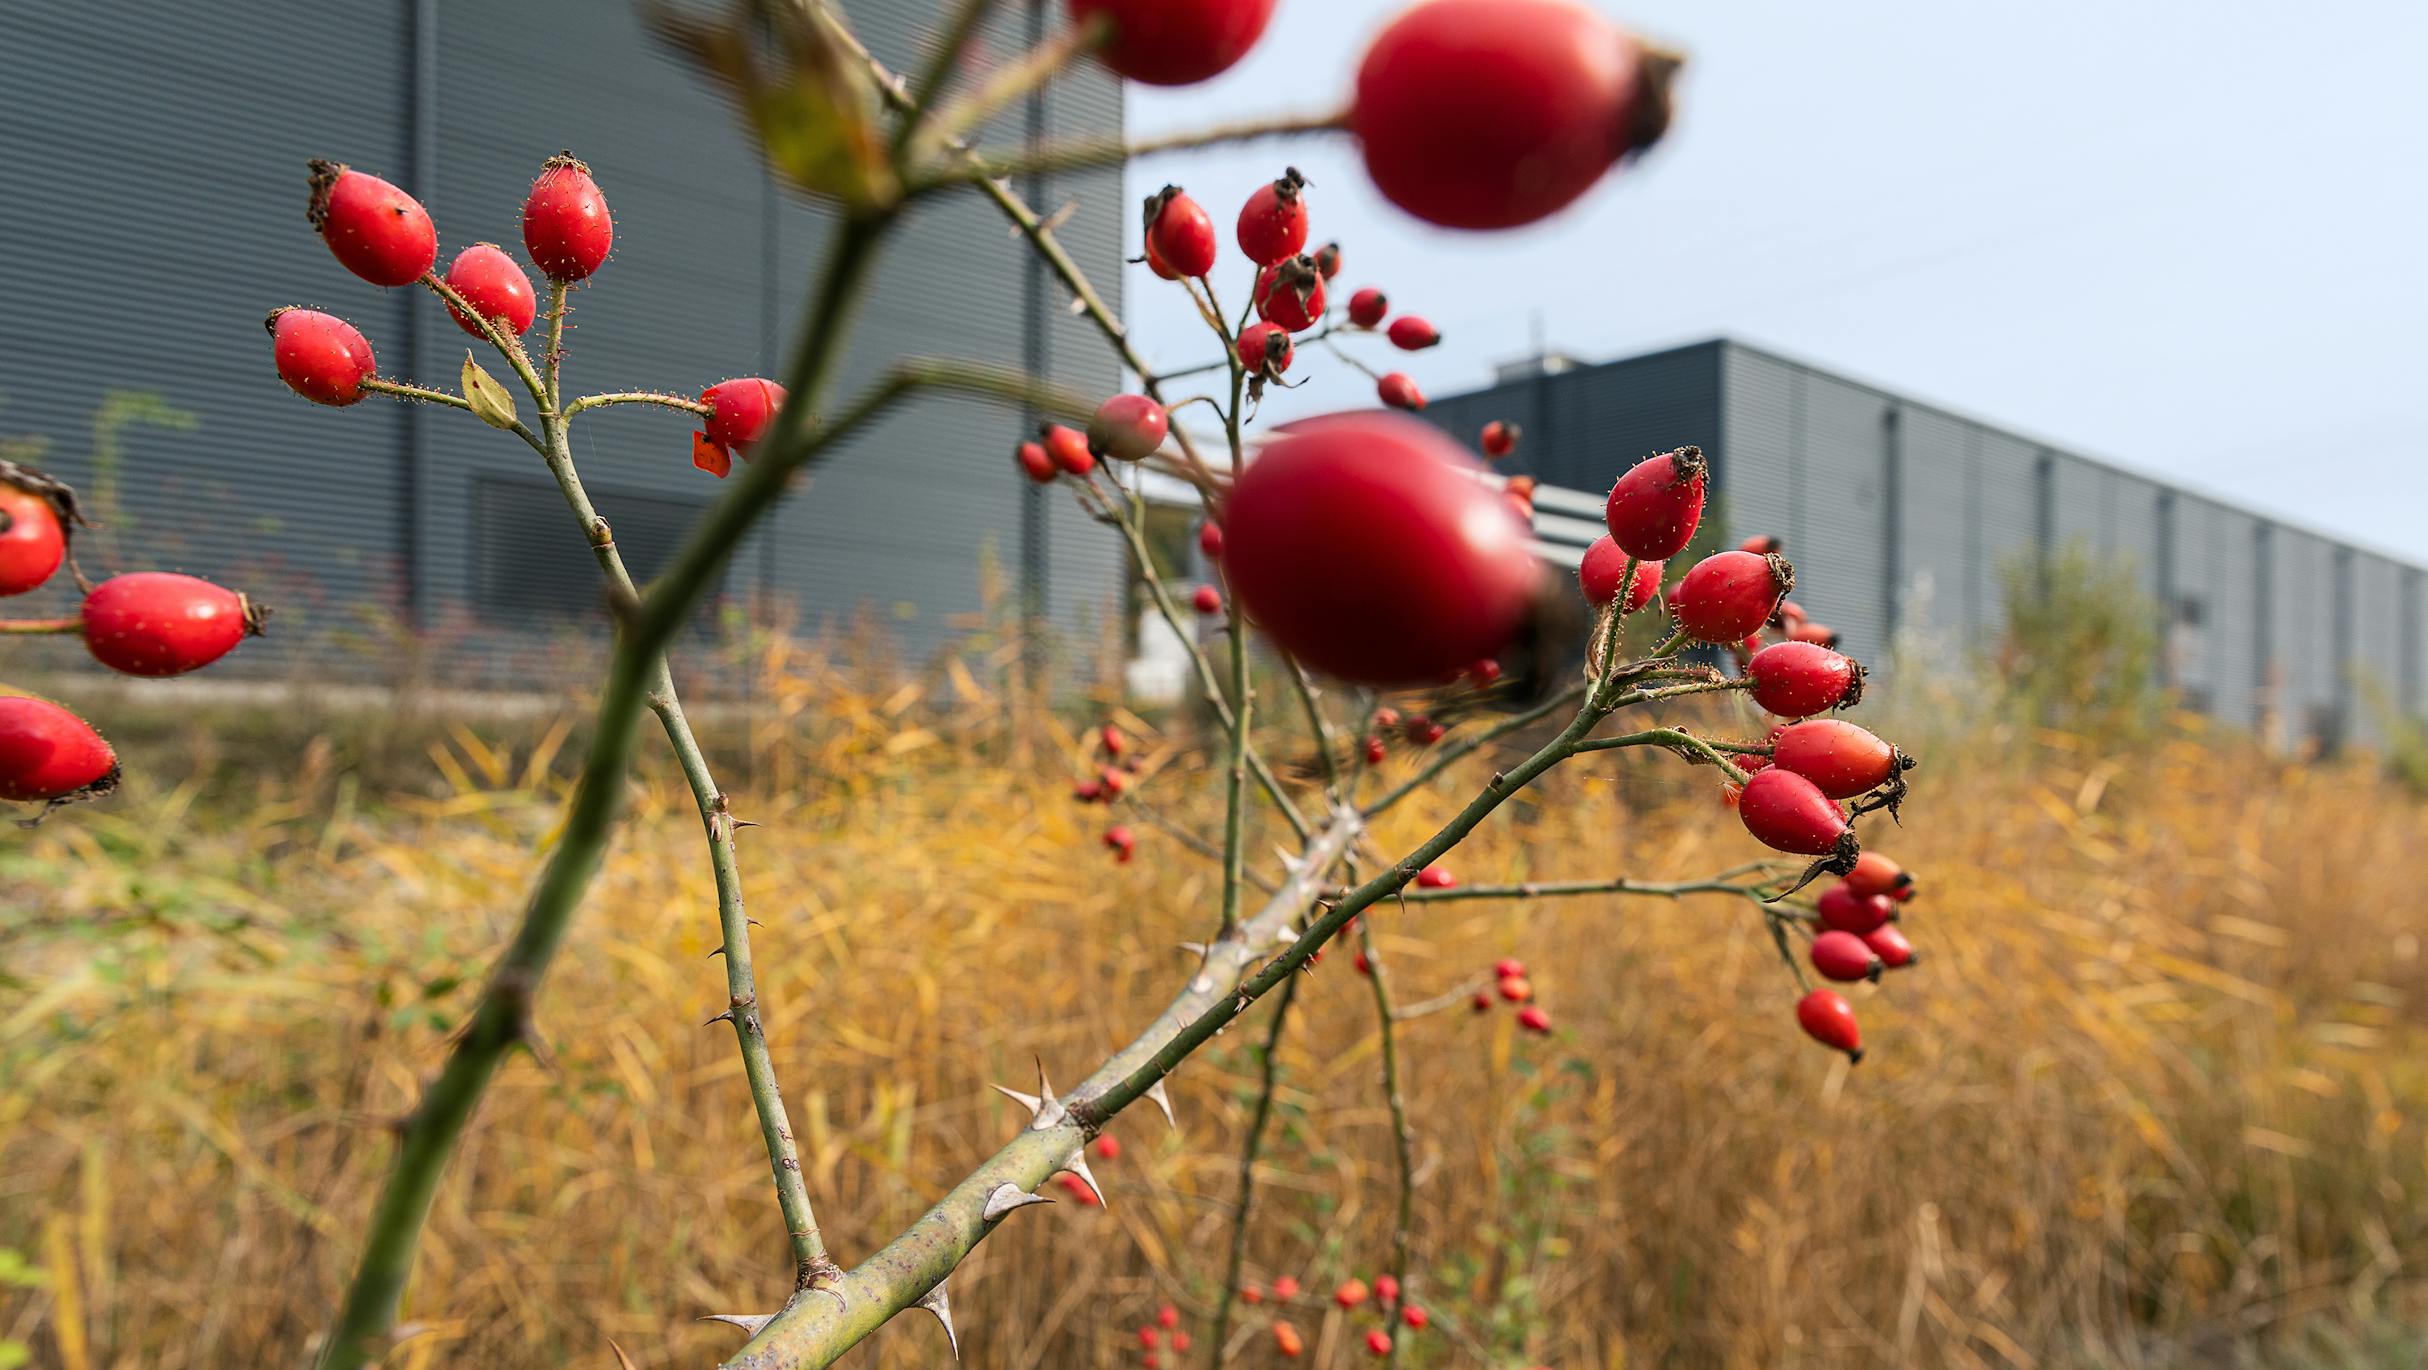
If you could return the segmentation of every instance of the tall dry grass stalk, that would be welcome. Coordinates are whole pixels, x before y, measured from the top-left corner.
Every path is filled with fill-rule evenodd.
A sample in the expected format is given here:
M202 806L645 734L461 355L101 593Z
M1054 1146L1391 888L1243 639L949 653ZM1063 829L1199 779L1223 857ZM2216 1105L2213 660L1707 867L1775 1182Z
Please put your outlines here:
M1741 901L1415 905L1374 919L1404 998L1448 991L1503 954L1524 956L1559 1032L1546 1042L1458 1008L1405 1029L1420 1173L1415 1296L1440 1329L1409 1340L1414 1366L2208 1366L2234 1348L2408 1312L2428 1247L2428 1072L2415 896L2428 830L2421 808L2360 769L2288 769L2183 725L2123 756L2062 735L1959 734L1938 742L1893 850L1929 884L1907 921L1925 964L1857 997L1873 1053L1855 1070L1800 1039L1769 939ZM0 1342L65 1368L291 1365L321 1328L390 1148L383 1128L440 1060L552 821L563 728L459 729L430 757L448 792L376 802L326 778L184 784L9 840L0 865ZM1220 872L1147 826L1135 865L1110 866L1046 735L1016 742L989 672L864 699L772 644L749 784L735 787L756 894L761 999L827 1236L846 1256L897 1230L1021 1121L986 1085L1074 1078L1156 1008L1211 919ZM610 1364L609 1337L645 1366L702 1365L739 1339L698 1314L770 1311L788 1270L737 1059L704 1019L723 1008L712 899L687 798L668 772L646 784L539 1014L550 1052L503 1073L445 1186L405 1315L429 1328L389 1357L399 1367ZM1171 1300L1201 1329L1219 1267L1263 1012L1178 1075L1176 1135L1150 1111L1122 1116L1106 1211L1064 1205L1005 1226L955 1281L967 1363L983 1368L1135 1365L1137 1322ZM1298 995L1249 1264L1321 1288L1382 1261L1394 1191L1371 1002L1340 953ZM1580 758L1457 853L1462 879L1697 874L1754 854L1702 774L1661 758ZM1219 761L1184 739L1150 740L1144 795L1170 817L1219 825L1187 780ZM947 1359L933 1323L900 1321L851 1363L930 1367ZM1361 1363L1351 1323L1306 1307L1310 1365ZM1463 793L1449 785L1389 816L1385 849L1429 832Z

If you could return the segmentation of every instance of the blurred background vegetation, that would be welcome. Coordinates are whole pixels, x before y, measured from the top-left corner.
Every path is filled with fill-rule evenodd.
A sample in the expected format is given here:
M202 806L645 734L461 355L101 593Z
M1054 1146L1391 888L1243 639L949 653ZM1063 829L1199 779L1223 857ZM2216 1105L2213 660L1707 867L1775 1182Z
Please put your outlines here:
M1435 1315L1403 1357L1414 1367L2410 1367L2422 1363L2428 1213L2428 982L2413 899L2428 811L2377 757L2292 762L2174 711L2152 686L2150 621L2096 564L2017 569L2047 586L1987 660L1906 660L1862 717L1924 758L1905 825L1870 837L1922 876L1905 921L1923 964L1855 994L1871 1053L1853 1070L1795 1032L1792 985L1742 904L1620 899L1412 906L1374 919L1402 999L1452 995L1502 955L1526 958L1556 1032L1542 1040L1460 1005L1406 1026L1420 1175L1415 1298ZM332 1306L390 1149L384 1127L436 1067L551 835L584 713L576 696L488 708L410 691L376 704L294 688L272 700L84 691L130 759L129 791L0 842L0 1365L215 1367L296 1363ZM1110 716L1145 741L1142 796L1160 818L1219 831L1206 739L1185 720L1037 706L1018 686L1019 641L977 624L961 651L897 690L870 695L862 650L738 636L732 654L758 681L747 703L700 711L740 813L764 1011L828 1238L847 1260L894 1233L1019 1122L987 1083L1077 1078L1159 1007L1208 920L1219 873L1147 821L1135 864L1114 867L1096 843L1104 815L1070 802L1085 725ZM549 1051L502 1074L443 1190L404 1315L427 1329L391 1354L393 1366L577 1364L703 1365L740 1342L700 1314L769 1312L789 1281L748 1100L728 1037L698 1025L722 1006L711 892L688 796L652 748L625 828L540 1009ZM988 1368L1136 1365L1135 1327L1168 1301L1202 1337L1226 1240L1239 1135L1257 1072L1263 1010L1180 1072L1176 1134L1148 1109L1119 1119L1120 1158L1095 1163L1111 1207L1040 1209L990 1238L954 1285L967 1363ZM1285 1044L1250 1271L1323 1290L1383 1263L1394 1183L1370 1002L1343 955L1314 971ZM1498 816L1450 862L1463 880L1698 875L1753 854L1706 771L1634 756L1575 763ZM1488 771L1483 760L1387 818L1386 849L1428 833ZM932 1322L901 1320L850 1363L931 1367L947 1356ZM1305 1300L1310 1365L1364 1364L1356 1323ZM1270 1364L1270 1303L1247 1313L1242 1365ZM1760 724L1723 708L1676 715L1747 736Z

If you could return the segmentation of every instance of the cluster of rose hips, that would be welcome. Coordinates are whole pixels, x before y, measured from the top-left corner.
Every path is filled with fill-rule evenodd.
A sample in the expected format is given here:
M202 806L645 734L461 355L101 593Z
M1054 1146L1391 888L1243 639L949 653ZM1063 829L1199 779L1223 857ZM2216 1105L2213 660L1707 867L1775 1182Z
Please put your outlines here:
M220 660L247 636L260 632L265 611L246 596L196 577L166 572L130 572L92 584L72 559L73 528L86 525L72 487L30 467L0 460L0 596L20 596L42 588L65 566L83 598L74 618L0 622L0 634L78 632L94 660L114 671L140 677L174 677ZM0 800L41 803L45 815L58 806L110 794L117 786L121 771L114 750L86 721L55 703L25 695L0 694Z
M435 271L439 243L432 217L414 197L382 178L337 163L311 161L307 217L342 266L372 285L391 288L421 283L442 296L454 321L469 334L515 348L538 320L538 296L529 275L506 251L491 243L477 242L456 253L442 278ZM547 158L521 209L522 240L531 261L551 282L567 287L585 281L604 265L613 245L613 216L588 166L567 153ZM361 332L333 314L291 306L273 310L266 319L278 374L296 393L319 404L347 407L380 390L411 394L380 379L373 349ZM692 463L721 478L729 474L734 456L748 457L772 427L786 396L782 385L762 377L741 377L707 386L696 400L703 427L692 435Z
M1174 1304L1164 1304L1158 1309L1153 1322L1138 1327L1136 1337L1142 1352L1139 1363L1146 1370L1157 1370L1163 1363L1162 1354L1166 1349L1173 1354L1175 1364L1191 1348L1192 1340L1188 1332L1180 1328L1180 1312Z
M1393 1348L1393 1324L1412 1332L1425 1330L1432 1323L1429 1309L1405 1298L1399 1279L1387 1273L1376 1275L1371 1283L1354 1276L1337 1285L1328 1302L1342 1311L1353 1313L1370 1305L1382 1324L1365 1331L1361 1343L1376 1357L1388 1356ZM1285 1307L1301 1301L1301 1284L1292 1276L1275 1277L1268 1289L1251 1283L1238 1290L1239 1300L1246 1305ZM1269 1325L1276 1351L1285 1358L1297 1358L1305 1352L1304 1338L1292 1322L1278 1318ZM1322 1307L1322 1301L1311 1299L1303 1301L1310 1307Z
M1102 750L1104 760L1092 776L1073 783L1073 797L1078 803L1113 805L1125 794L1137 776L1133 743L1118 726L1108 721L1091 734L1091 742ZM1115 853L1116 862L1126 864L1131 860L1135 847L1135 835L1126 824L1114 824L1102 836L1103 845Z
M1524 963L1514 958L1503 958L1492 967L1493 989L1475 991L1470 1001L1473 1011L1479 1014L1489 1012L1500 1002L1519 1006L1517 1016L1520 1027L1538 1035L1548 1034L1551 1028L1550 1016L1535 1000L1535 991Z

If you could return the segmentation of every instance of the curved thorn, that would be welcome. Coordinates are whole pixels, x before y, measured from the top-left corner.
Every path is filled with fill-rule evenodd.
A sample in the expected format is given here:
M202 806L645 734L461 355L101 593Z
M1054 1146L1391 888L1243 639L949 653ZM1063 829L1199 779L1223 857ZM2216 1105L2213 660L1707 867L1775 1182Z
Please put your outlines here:
M952 1320L946 1281L939 1281L928 1293L918 1300L918 1306L932 1313L940 1323L948 1339L948 1345L955 1360L959 1360L957 1332Z
M702 1321L716 1321L741 1328L748 1334L754 1337L774 1318L774 1314L760 1315L709 1314L695 1320Z
M1167 1121L1167 1125L1176 1130L1176 1123L1165 1082L1159 1079L1155 1084L1145 1091L1145 1097L1151 1101L1161 1110Z
M1016 1185L1006 1182L991 1190L982 1209L982 1220L991 1223L1019 1208L1034 1204L1046 1204L1054 1201L1044 1196L1020 1190Z
M1100 1205L1109 1208L1105 1192L1092 1173L1086 1160L1084 1146L1075 1149L1059 1168L1082 1179L1096 1195Z

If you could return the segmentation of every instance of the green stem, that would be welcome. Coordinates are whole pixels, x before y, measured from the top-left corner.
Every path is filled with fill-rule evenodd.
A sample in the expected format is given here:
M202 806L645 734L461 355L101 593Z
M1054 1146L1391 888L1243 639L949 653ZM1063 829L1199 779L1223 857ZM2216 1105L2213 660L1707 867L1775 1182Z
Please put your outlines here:
M0 636L64 635L82 632L83 623L80 617L60 618L19 620L0 620Z
M1270 1116L1279 1078L1278 1054L1284 1030L1300 984L1293 978L1279 992L1263 1046L1260 1086L1242 1147L1230 1245L1223 1288L1218 1298L1208 1345L1210 1364L1219 1370L1224 1358L1232 1312L1245 1267L1255 1186L1255 1170Z
M1743 895L1778 877L1774 873L1750 885L1738 882L1741 877L1758 871L1769 872L1773 863L1757 863L1699 880L1675 882L1649 882L1623 878L1589 881L1528 882L1522 884L1461 886L1443 889L1423 889L1404 892L1399 900L1409 904L1479 900L1552 898L1612 894L1672 898L1698 894Z
M1384 1365L1396 1365L1403 1336L1395 1324L1399 1307L1406 1297L1413 1219L1413 1137L1401 1088L1397 1048L1396 1015L1384 965L1374 940L1371 924L1359 920L1357 927L1377 1014L1384 1088L1393 1130L1398 1170L1397 1199L1391 1242L1391 1273L1401 1292L1398 1297L1383 1304L1381 1310L1390 1345Z
M1230 754L1226 782L1225 858L1221 926L1226 934L1238 924L1245 863L1245 793L1253 707L1246 619L1234 596L1227 596L1229 612L1230 688L1234 715L1230 724ZM1231 380L1232 401L1224 418L1234 480L1244 465L1244 445L1238 416L1244 373L1235 364Z
M1343 126L1346 115L1343 110L1317 115L1283 115L1219 124L1149 139L1127 142L1110 139L1070 143L1003 158L975 157L967 167L943 172L913 187L913 194L975 182L1127 165L1139 157L1261 139L1335 131Z
M615 392L580 397L565 405L561 416L567 419L593 408L616 405L644 404L679 410L703 419L712 413L710 405L687 396L660 392Z
M458 395L449 392L373 377L359 383L362 390L403 399L427 402L467 410L471 408L469 401Z
M1578 752L1585 752L1649 746L1684 751L1719 769L1736 784L1744 784L1748 777L1727 756L1706 741L1683 729L1655 728L1628 734L1587 740L1579 745ZM1759 751L1759 748L1745 748L1746 751Z
M556 409L561 398L560 373L563 354L563 340L566 318L569 311L569 282L552 280L550 290L549 327L545 360L545 381L546 403L551 410Z
M1430 782L1453 764L1501 737L1532 724L1581 698L1587 688L1580 682L1566 688L1532 708L1506 717L1494 725L1470 737L1442 748L1431 762L1407 780L1364 808L1368 817L1381 814Z

